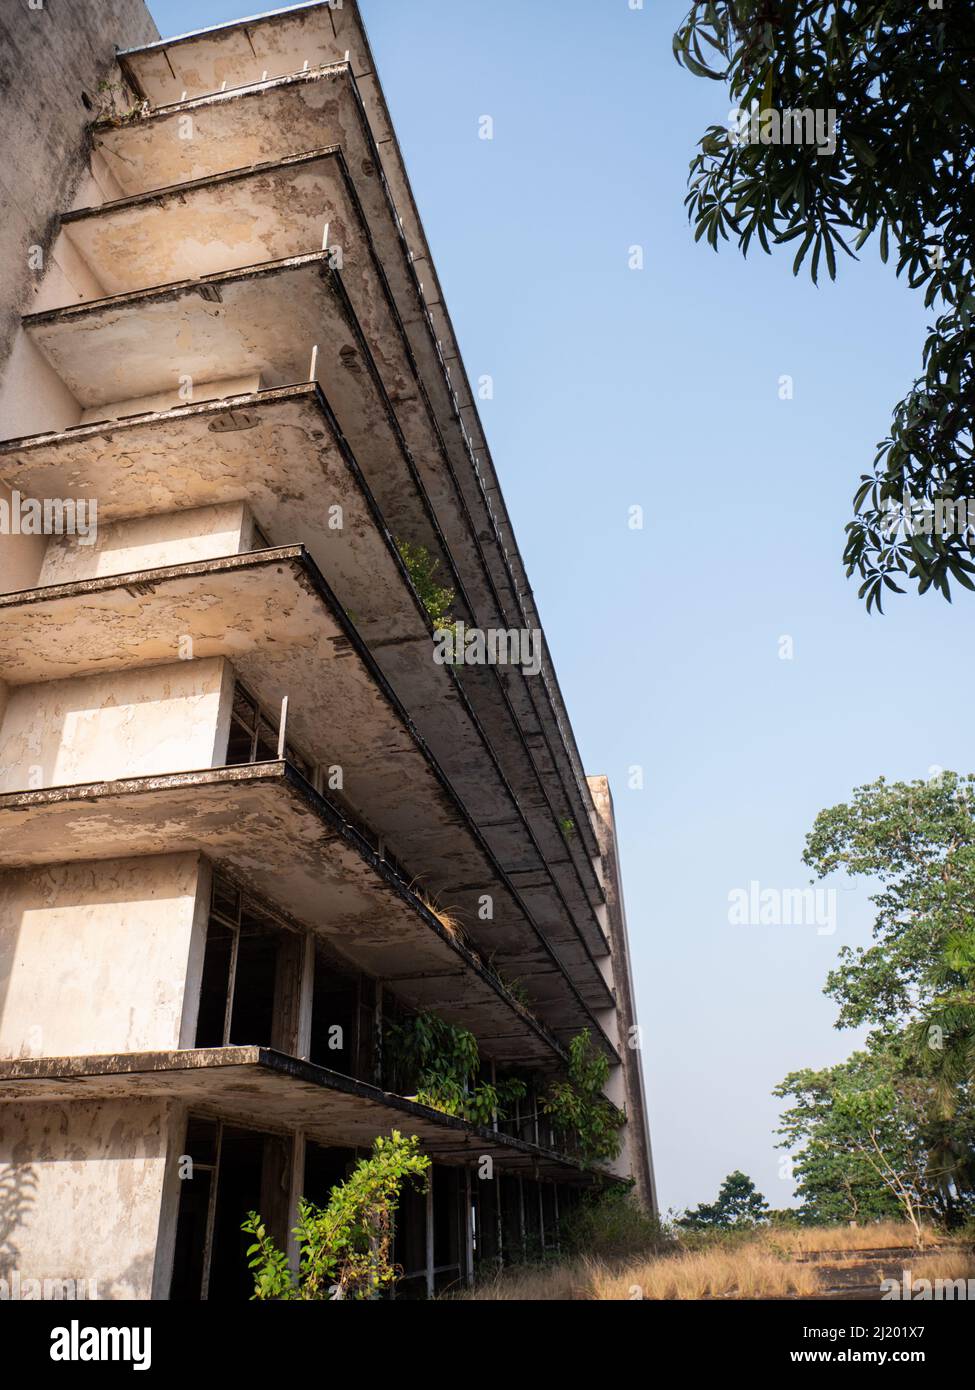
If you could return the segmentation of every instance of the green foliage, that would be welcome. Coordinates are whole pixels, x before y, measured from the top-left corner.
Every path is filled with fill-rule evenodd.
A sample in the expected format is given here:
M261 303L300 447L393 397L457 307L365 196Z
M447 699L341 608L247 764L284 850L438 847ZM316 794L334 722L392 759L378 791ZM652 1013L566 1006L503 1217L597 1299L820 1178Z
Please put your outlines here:
M446 630L453 628L455 624L450 613L456 597L454 590L441 585L438 581L440 564L423 545L402 541L397 544L399 552L417 592L435 629Z
M609 1187L588 1192L560 1223L560 1249L570 1255L583 1255L598 1259L612 1259L634 1255L648 1256L666 1253L675 1248L673 1235L656 1216L645 1211L636 1200L631 1185L615 1184Z
M534 1011L531 997L523 979L509 979L497 966L493 955L482 963L501 986L521 1007L534 1016Z
M99 113L93 124L105 124L117 127L128 123L138 117L148 114L148 103L136 100L127 104L130 94L124 84L101 80L97 85L99 104Z
M430 1160L419 1152L419 1141L415 1136L408 1139L394 1131L390 1138L377 1137L371 1158L361 1161L347 1182L333 1189L327 1207L321 1209L304 1200L299 1205L299 1220L294 1232L298 1240L300 1260L298 1279L291 1273L285 1253L278 1249L257 1212L251 1213L241 1229L255 1238L247 1252L255 1283L255 1301L372 1300L381 1297L401 1275L392 1263L395 1215L403 1185L410 1180L425 1189Z
M902 1173L923 1173L924 1159L915 1117L899 1095L890 1088L890 1068L879 1058L860 1052L846 1062L818 1072L808 1069L789 1074L773 1094L795 1102L783 1112L778 1132L782 1141L778 1147L794 1150L792 1166L804 1225L826 1225L854 1221L860 1224L903 1217L903 1206L879 1170L866 1119L880 1120L874 1134L889 1167ZM883 1095L887 1105L886 1114L877 1114L877 1100Z
M856 789L852 802L821 812L807 841L804 860L822 878L838 869L879 882L880 890L870 899L875 908L874 946L840 951L839 965L828 977L826 992L840 1004L838 1027L875 1026L874 1044L894 1046L913 1057L916 1070L940 1083L943 1111L948 1114L960 1088L975 1078L975 779L946 772L929 782L877 783Z
M837 275L837 249L852 257L876 233L882 260L896 256L896 273L924 295L925 307L940 309L923 346L923 373L893 413L892 424L856 494L844 558L848 575L858 572L867 606L880 608L884 590L903 592L894 576L908 576L922 593L933 587L950 599L950 579L973 589L972 535L891 534L887 505L901 502L905 491L918 502L975 497L975 477L970 404L975 392L975 283L973 269L975 103L970 70L975 41L975 8L949 0L937 10L916 0L787 0L695 0L674 39L675 57L694 74L726 83L735 107L782 111L835 110L839 115L836 151L823 155L814 144L736 143L726 126L710 126L690 167L688 207L697 231L714 249L732 233L745 255L754 237L768 254L774 246L797 242L794 274L807 258L814 283L824 262L831 279Z
M722 1184L716 1201L711 1204L699 1204L696 1208L686 1211L676 1224L685 1230L716 1230L721 1231L750 1229L767 1221L769 1209L765 1198L756 1190L754 1182L739 1169L726 1178Z
M800 1146L796 1170L809 1219L857 1219L888 1214L892 1200L917 1229L922 1212L929 1211L953 1225L975 1208L975 781L947 772L928 782L888 783L884 780L856 789L852 802L821 811L807 840L804 860L822 878L838 870L874 883L874 944L865 948L843 948L825 990L839 1005L838 1028L869 1026L868 1050L825 1072L794 1072L775 1092L797 1102L783 1117L784 1147Z
M417 1103L478 1125L490 1125L495 1117L506 1118L506 1108L527 1094L525 1083L517 1079L477 1084L480 1061L477 1041L471 1033L448 1023L432 1013L424 1013L387 1027L384 1043L402 1093L415 1086Z
M619 1154L621 1143L620 1131L626 1120L626 1116L603 1095L609 1076L609 1060L594 1048L588 1028L570 1042L568 1074L565 1079L555 1082L541 1102L542 1111L550 1117L563 1142L585 1162L612 1160Z
M522 980L507 980L498 971L494 972L507 992L519 1005L529 1013L533 1013L531 998L525 985Z

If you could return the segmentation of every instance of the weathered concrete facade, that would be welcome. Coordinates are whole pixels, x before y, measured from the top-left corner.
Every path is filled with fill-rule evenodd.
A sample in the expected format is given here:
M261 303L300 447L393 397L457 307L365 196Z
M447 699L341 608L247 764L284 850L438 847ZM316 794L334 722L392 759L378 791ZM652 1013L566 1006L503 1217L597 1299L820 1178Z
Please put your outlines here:
M631 1177L644 1204L656 1205L612 806L605 779L586 781L355 4L315 3L159 44L141 4L51 9L49 42L90 66L90 112L40 68L40 102L62 158L0 168L0 184L26 179L40 231L12 222L0 250L16 281L0 306L0 1206L0 1278L89 1281L101 1297L246 1297L239 1219L256 1207L284 1241L301 1194L320 1202L377 1135L395 1127L416 1133L436 1164L429 1202L404 1208L398 1241L406 1294L428 1294L555 1243L560 1215L587 1185ZM520 1078L527 1099L483 1130L398 1096L384 1042L388 1024L430 1010L477 1037L485 1079ZM609 1063L608 1097L626 1113L621 1156L606 1167L572 1157L537 1102L583 1029ZM471 632L518 635L538 645L539 662L441 662L415 556L450 594L451 619ZM3 104L36 113L14 86ZM23 243L36 235L43 254L33 264Z

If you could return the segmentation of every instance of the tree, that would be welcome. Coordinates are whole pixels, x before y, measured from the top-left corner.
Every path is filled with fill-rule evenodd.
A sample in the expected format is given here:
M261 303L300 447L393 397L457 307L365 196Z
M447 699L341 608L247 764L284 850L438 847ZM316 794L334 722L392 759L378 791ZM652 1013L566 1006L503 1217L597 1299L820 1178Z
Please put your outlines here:
M692 74L726 83L741 118L708 128L691 163L687 203L697 239L705 236L714 250L733 233L744 255L756 237L764 251L796 241L795 275L807 258L814 283L823 265L835 280L838 249L851 257L876 233L883 262L894 252L898 270L938 313L923 347L922 373L894 411L891 428L856 492L844 557L848 574L862 578L860 597L881 611L884 591L904 592L896 580L906 575L922 593L933 587L950 600L950 579L975 590L971 499L975 496L972 424L975 285L973 281L975 96L972 80L975 7L951 0L936 8L913 0L695 0L674 39L674 55ZM945 519L945 503L960 503L965 522ZM905 523L898 511L906 499L923 514ZM833 112L832 138L821 138Z
M840 869L854 877L866 877L880 887L871 898L876 914L871 947L841 950L837 967L828 976L825 992L839 1004L838 1028L871 1026L870 1050L888 1069L887 1083L900 1088L917 1114L917 1131L927 1153L927 1182L937 1188L946 1219L956 1217L975 1201L975 814L975 778L945 772L928 782L888 783L883 779L855 791L852 801L821 812L807 840L804 861L822 878Z
M322 1209L304 1200L299 1203L299 1220L294 1232L298 1240L300 1261L298 1279L292 1274L286 1254L277 1247L258 1214L252 1212L241 1228L255 1238L247 1253L255 1281L255 1301L312 1301L369 1300L379 1298L400 1276L392 1261L395 1215L403 1185L411 1180L425 1189L430 1160L419 1152L419 1140L394 1131L389 1138L376 1138L371 1158L361 1161L347 1181L333 1189L327 1206Z
M794 1104L783 1112L778 1133L783 1141L777 1146L793 1152L792 1166L804 1224L817 1225L846 1221L864 1222L920 1213L932 1203L932 1189L927 1177L927 1151L910 1094L898 1085L891 1062L883 1056L859 1052L842 1064L818 1071L807 1069L788 1075L772 1094L781 1099L793 1098Z
M950 1052L961 1079L973 1079L975 921L975 777L944 772L926 782L890 783L883 779L855 790L852 801L820 812L807 839L803 860L821 879L838 870L879 883L879 891L870 898L876 910L872 947L841 950L839 966L829 975L825 991L840 1004L838 1028L871 1024L888 1040L901 1033L921 1054ZM928 1060L937 1071L937 1057Z
M687 1210L676 1223L686 1229L718 1229L722 1230L745 1229L767 1221L769 1208L764 1196L756 1190L754 1182L740 1170L736 1170L725 1179L721 1186L716 1202L712 1204L700 1204L692 1210Z

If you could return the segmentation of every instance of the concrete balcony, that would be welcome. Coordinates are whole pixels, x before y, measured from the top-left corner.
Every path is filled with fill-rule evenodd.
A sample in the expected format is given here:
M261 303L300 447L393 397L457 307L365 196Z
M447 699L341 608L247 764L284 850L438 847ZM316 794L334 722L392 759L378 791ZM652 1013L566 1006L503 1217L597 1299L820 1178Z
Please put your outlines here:
M279 161L329 142L342 147L351 179L450 462L450 468L422 472L432 499L449 482L463 500L463 514L455 518L437 502L437 513L467 589L482 612L493 603L504 613L503 627L539 626L478 422L476 407L453 341L453 332L428 254L409 247L392 195L399 188L396 205L409 221L417 216L401 180L395 140L385 125L378 132L375 78L344 62L261 82L264 66L242 65L236 50L219 57L232 89L239 79L256 84L198 98L180 101L185 89L193 97L216 74L205 64L185 73L189 88L158 82L145 72L146 90L157 105L165 92L176 103L119 127L103 126L95 131L95 149L105 162L108 178L122 194L136 194L256 164ZM542 679L510 694L561 819L572 818L587 852L594 857L599 849L591 823L593 811L553 670L547 660ZM142 71L142 55L122 55L134 82ZM230 29L208 36L213 44L233 43ZM151 67L164 62L161 48L148 58ZM586 885L595 905L601 902L597 887ZM286 17L271 17L278 28ZM337 21L347 28L348 14Z
M323 0L319 3L299 4L283 12L264 14L164 40L119 55L123 70L137 85L140 94L157 104L180 99L180 94L199 95L317 67L334 59L343 19L342 8Z
M449 1020L468 1026L497 1061L524 1059L526 1046L540 1063L554 1064L552 1036L563 1046L583 1028L594 1028L592 1017L542 940L528 932L516 916L497 915L485 948L508 979L522 981L540 1021L536 1023L481 961L445 928L405 882L364 840L334 805L285 761L0 794L0 870L195 851L323 937L339 955L372 977L386 981L414 1008L430 1007ZM613 1044L599 1031L595 1040L615 1060Z
M0 1061L0 1101L103 1102L114 1100L180 1100L199 1113L213 1113L256 1128L304 1133L307 1139L327 1147L370 1149L377 1134L398 1126L419 1137L424 1153L438 1163L468 1166L489 1157L505 1172L587 1184L614 1179L613 1174L490 1129L477 1127L353 1079L264 1048L242 1047L196 1051Z

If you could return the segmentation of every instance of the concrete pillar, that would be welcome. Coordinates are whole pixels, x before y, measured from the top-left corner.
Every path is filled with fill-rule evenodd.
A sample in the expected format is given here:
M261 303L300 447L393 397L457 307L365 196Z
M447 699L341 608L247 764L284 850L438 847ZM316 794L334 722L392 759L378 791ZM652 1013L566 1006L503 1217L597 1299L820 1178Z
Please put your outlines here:
M470 1169L465 1169L464 1174L463 1193L464 1205L463 1209L464 1217L464 1225L465 1281L468 1287L472 1287L474 1280L474 1238L472 1216L472 1194Z
M434 1175L432 1166L428 1174L428 1182L426 1198L426 1278L427 1298L432 1299L435 1293L435 1281L434 1270L435 1264L434 1209L433 1187Z

